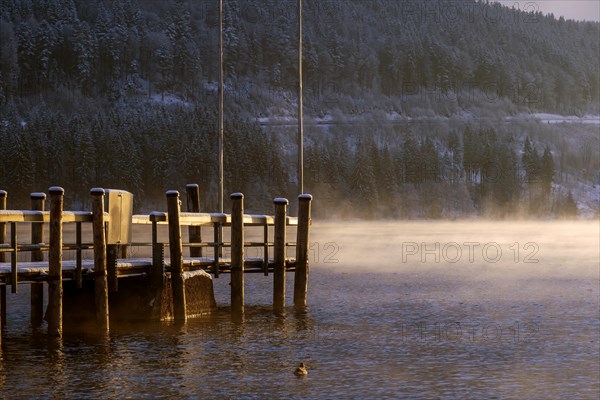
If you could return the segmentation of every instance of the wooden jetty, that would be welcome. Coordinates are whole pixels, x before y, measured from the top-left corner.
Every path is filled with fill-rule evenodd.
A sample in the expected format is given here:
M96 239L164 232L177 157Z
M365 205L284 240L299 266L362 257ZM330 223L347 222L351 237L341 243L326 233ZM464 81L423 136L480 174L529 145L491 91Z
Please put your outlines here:
M93 295L93 317L96 330L108 333L112 307L118 297L129 290L128 282L136 281L146 291L158 291L168 299L163 307L170 307L168 315L154 314L162 319L172 318L184 322L190 314L190 306L194 301L186 288L187 284L193 285L192 278L202 276L210 280L210 296L213 296L211 275L216 278L223 274L231 274L231 309L234 314L244 313L244 273L273 274L273 308L278 313L285 307L285 290L286 272L295 272L294 305L301 308L306 305L308 266L309 236L312 195L299 195L299 217L287 216L288 199L278 198L274 200L274 216L244 214L244 197L242 193L231 194L232 214L200 212L199 185L186 185L187 212L182 212L179 191L166 191L167 211L155 211L145 215L132 215L134 197L126 191L95 188L90 191L92 208L88 211L63 211L64 190L58 186L49 188L49 210L46 212L46 194L32 192L30 210L7 210L7 193L0 189L0 331L6 323L6 308L7 286L16 294L20 284L31 284L31 322L39 325L43 320L43 287L47 284L47 308L45 314L49 335L61 337L63 330L63 309L67 309L70 301L76 302L79 297L70 298L66 293L79 293L88 288ZM151 230L151 242L137 242L132 239L133 227ZM152 257L128 257L128 249L147 247ZM63 228L74 225L75 239L67 243L63 236ZM246 241L245 234L246 229L259 229L257 234L262 240ZM246 257L246 248L261 248L262 257ZM168 226L168 243L161 241L158 228L163 225ZM287 227L296 227L296 242L287 242ZM31 239L23 241L18 232L24 224L29 230ZM201 239L207 230L212 232L212 242ZM285 256L291 246L296 248L295 258ZM86 228L93 240L87 244L83 239ZM221 240L226 229L230 234L230 241ZM27 261L18 261L22 253L30 254ZM50 238L44 240L45 224ZM168 244L169 258L165 257L165 248ZM223 256L228 249L232 257ZM75 257L64 258L67 253ZM92 252L93 258L85 257ZM63 289L63 282L69 285Z

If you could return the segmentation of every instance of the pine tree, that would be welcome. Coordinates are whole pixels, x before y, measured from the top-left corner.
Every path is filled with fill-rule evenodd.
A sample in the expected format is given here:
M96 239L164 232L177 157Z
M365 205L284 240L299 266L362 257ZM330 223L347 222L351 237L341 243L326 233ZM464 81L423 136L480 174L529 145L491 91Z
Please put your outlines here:
M552 185L554 178L555 173L554 162L552 154L548 146L546 146L541 161L541 177L545 198L549 199L551 192Z
M16 94L19 80L18 49L13 24L2 18L0 20L0 79L0 99L0 107L4 104L7 98L11 98Z
M529 137L527 137L524 143L522 159L522 164L525 172L525 176L526 182L530 184L538 181L539 177L539 156L537 152L530 141Z
M419 183L421 180L421 161L419 157L419 149L411 132L407 131L403 135L402 162L403 160L403 175L404 177L403 182L408 183Z
M564 199L562 206L561 214L563 217L570 218L576 218L578 214L578 208L577 204L574 199L571 191L570 190Z
M356 207L364 211L364 215L372 216L376 213L378 204L378 192L376 184L375 174L373 170L372 162L369 156L368 146L363 145L360 140L357 146L351 178L351 197Z

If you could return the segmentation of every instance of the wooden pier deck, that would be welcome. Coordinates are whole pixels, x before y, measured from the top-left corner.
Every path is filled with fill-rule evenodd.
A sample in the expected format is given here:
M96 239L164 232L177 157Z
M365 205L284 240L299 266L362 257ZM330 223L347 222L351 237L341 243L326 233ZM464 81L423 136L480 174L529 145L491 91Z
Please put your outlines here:
M184 275L189 272L202 270L218 278L223 273L231 275L231 300L232 312L243 312L244 303L243 276L246 272L274 276L273 307L280 311L285 304L285 274L290 271L295 273L294 305L305 307L308 269L308 241L311 195L299 195L299 218L287 217L287 199L274 199L274 216L245 214L242 193L232 193L232 214L199 212L199 189L197 185L187 185L188 210L197 212L181 212L178 191L167 191L167 212L157 211L144 215L131 215L133 198L127 191L92 189L92 211L63 211L64 190L56 187L50 188L50 211L45 210L46 196L42 193L31 193L31 210L7 210L7 192L0 191L0 327L6 323L6 304L7 287L15 294L20 284L31 284L32 319L43 314L43 286L48 285L48 307L46 313L49 334L58 336L62 335L62 281L73 281L79 289L85 280L94 282L97 323L99 330L108 332L109 321L108 294L119 291L119 281L128 278L147 279L149 286L154 287L162 285L166 276L171 280L174 313L175 319L186 320L185 283ZM134 226L138 230L150 230L151 242L136 242L132 236ZM286 233L289 227L296 229L296 242L288 242ZM254 247L259 257L249 257L244 251ZM244 230L253 230L252 241L244 239ZM69 233L70 242L63 241L63 225ZM288 249L295 248L296 257L287 257ZM21 230L31 237L25 241L20 234ZM63 253L72 255L72 259L63 260ZM208 232L212 241L201 239ZM128 256L132 249L144 249ZM182 234L182 227L187 227L187 235ZM168 231L168 241L164 237L165 227ZM44 240L45 232L49 233L49 240ZM225 233L229 233L229 241L224 240Z

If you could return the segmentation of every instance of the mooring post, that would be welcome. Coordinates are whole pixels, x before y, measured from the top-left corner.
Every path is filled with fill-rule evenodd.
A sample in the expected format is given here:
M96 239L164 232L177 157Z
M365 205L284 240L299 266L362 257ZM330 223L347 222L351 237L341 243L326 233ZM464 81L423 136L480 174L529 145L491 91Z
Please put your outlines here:
M43 303L44 283L32 283L30 286L30 316L32 325L35 326L40 325L43 321ZM43 223L33 223L31 226L31 244L40 244L44 243L44 227ZM37 211L44 211L45 207L46 193L30 193L31 205L31 209ZM33 250L31 253L31 261L44 261L43 252L40 250Z
M231 227L231 306L233 314L244 314L244 227L243 223L244 205L244 195L241 193L234 193L230 195L232 202Z
M274 280L273 303L274 310L277 312L283 311L285 304L286 267L286 216L288 200L284 198L277 198L274 200L275 208L274 237Z
M104 215L104 201L105 191L101 188L93 188L91 191L92 200L93 230L94 271L95 281L95 308L97 328L101 333L109 333L109 308L108 293L107 270L107 257L106 234Z
M158 241L158 223L157 219L158 217L157 213L153 213L149 216L152 222L152 257L151 284L154 289L162 289L164 286L165 271L164 264L164 243Z
M0 285L0 344L1 342L1 332L2 328L6 323L6 285ZM0 190L0 210L6 210L7 202L7 192L3 190ZM6 227L5 223L0 223L0 244L4 244L6 239ZM0 252L0 262L5 262L5 254Z
M308 262L309 240L309 229L311 221L311 208L312 196L309 194L302 194L298 196L299 205L296 250L295 278L294 287L294 306L301 308L306 307L306 300L308 284L308 277L309 269Z
M0 328L6 325L6 285L0 285ZM6 223L0 221L0 244L6 243ZM6 210L6 199L8 195L5 190L0 190L0 210ZM6 262L6 257L4 253L0 253L0 262Z
M186 184L187 204L187 208L188 212L199 213L200 211L200 195L199 186L196 184ZM189 243L201 243L202 239L201 234L201 226L191 226L188 228L189 236ZM203 252L201 247L190 247L190 257L202 257Z
M60 187L52 187L49 189L50 197L50 216L49 265L48 288L48 304L47 309L48 335L62 337L62 297L63 293L62 282L62 228L64 189Z
M6 210L7 206L7 192L3 190L0 190L0 210ZM6 240L6 224L4 223L0 223L0 244L4 244ZM0 262L5 262L5 253L0 253Z
M83 272L83 268L82 263L83 263L81 246L82 247L82 222L76 222L76 244L77 248L76 253L76 268L73 274L73 280L75 281L77 289L81 289L83 284L83 277L82 279Z
M170 190L166 192L168 207L169 242L170 250L171 274L172 295L173 297L174 317L175 321L185 321L187 317L186 312L185 283L183 277L183 266L182 243L180 220L180 203L179 192L175 190Z
M15 294L18 290L18 271L17 267L18 253L18 246L17 223L15 222L11 222L11 238L10 245L12 249L11 254L11 276L10 280L11 284L11 293Z

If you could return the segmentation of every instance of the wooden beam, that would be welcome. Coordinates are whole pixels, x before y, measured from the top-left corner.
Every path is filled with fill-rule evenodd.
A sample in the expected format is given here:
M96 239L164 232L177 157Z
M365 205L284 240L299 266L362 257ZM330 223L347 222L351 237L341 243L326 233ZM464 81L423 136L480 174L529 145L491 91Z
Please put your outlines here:
M187 206L188 212L195 213L200 213L200 195L199 186L196 184L186 184ZM202 243L201 226L191 226L188 228L189 240L190 243ZM190 257L202 257L203 250L199 247L190 247Z
M17 268L18 250L19 250L18 246L17 223L13 222L11 224L11 249L12 247L11 256L11 293L17 293L18 289L18 272Z
M277 198L274 200L275 208L274 247L274 279L273 302L273 307L276 312L283 312L285 305L285 292L286 272L285 268L286 260L286 216L288 200L284 198Z
M43 321L43 305L44 283L32 283L30 286L30 317L32 326L39 326ZM31 209L35 211L45 211L46 193L30 193L31 205ZM31 244L40 244L44 243L44 227L43 223L34 223L31 227ZM35 262L44 260L43 252L40 250L33 250L31 253L31 261Z
M0 285L0 344L1 342L1 335L2 327L6 325L6 285ZM3 190L0 190L0 212L7 209L7 192ZM0 244L4 244L6 240L6 223L0 223ZM5 262L5 254L0 252L0 262Z
M244 197L242 193L234 193L230 195L232 202L231 229L231 306L233 314L240 315L244 313L244 224L243 220L244 206Z
M170 190L166 192L168 209L170 257L171 267L171 280L173 300L174 318L177 321L186 321L187 317L186 310L185 285L183 277L183 264L182 243L180 219L180 201L179 192L174 190Z
M50 216L49 212L21 210L10 210L4 211L0 210L0 224L10 222L50 222ZM92 213L85 211L74 211L68 212L63 212L63 217L62 222L65 223L85 222L92 223ZM104 216L106 220L110 220L108 214Z
M308 284L308 278L309 268L308 263L309 241L309 234L311 219L311 208L312 196L309 194L302 194L298 196L299 206L298 222L296 246L296 262L295 271L294 294L294 305L299 308L304 308L306 305L306 300Z
M158 241L158 222L154 221L152 223L152 268L150 272L151 281L151 285L156 289L162 289L164 286L165 269L164 266L164 243Z
M7 206L7 192L3 190L0 190L0 211L6 210ZM0 222L0 244L4 244L6 241L6 225L4 222ZM5 255L4 253L0 253L0 262L5 262Z
M95 295L95 308L97 329L102 333L109 333L109 308L108 293L107 270L107 256L106 233L106 227L104 219L104 199L105 191L101 188L95 188L91 190L92 202L93 226L94 255Z
M50 197L50 242L49 257L48 298L47 316L48 324L48 335L62 337L62 297L63 293L62 282L62 231L63 211L64 189L60 187L52 187L49 189Z

